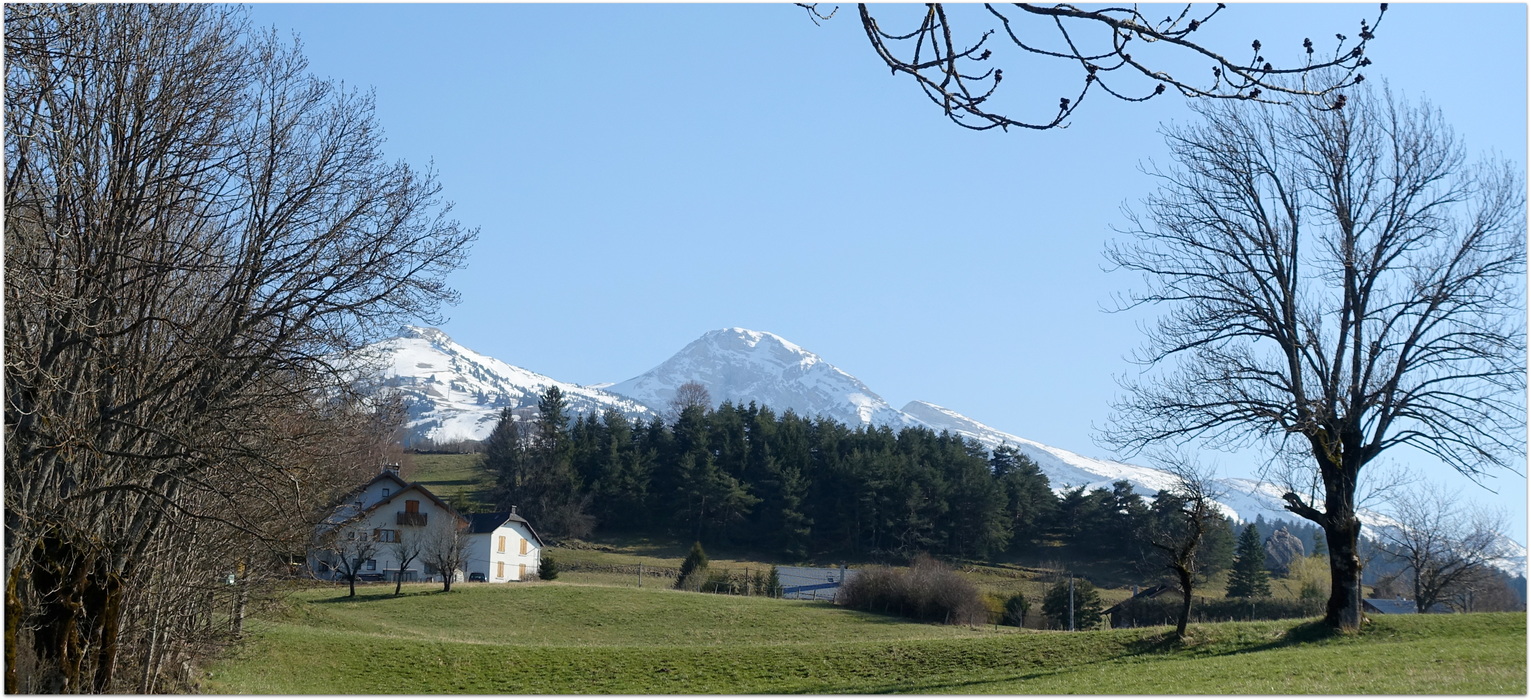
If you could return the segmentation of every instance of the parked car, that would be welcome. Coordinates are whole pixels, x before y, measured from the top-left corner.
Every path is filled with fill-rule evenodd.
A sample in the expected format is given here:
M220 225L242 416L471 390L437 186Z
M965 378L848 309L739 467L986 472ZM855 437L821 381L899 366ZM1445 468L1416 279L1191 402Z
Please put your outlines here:
M469 574L468 581L471 582L484 582L487 580L485 574L481 572L473 572Z
M368 582L382 582L385 578L384 574L378 573L362 573L357 576L358 580Z

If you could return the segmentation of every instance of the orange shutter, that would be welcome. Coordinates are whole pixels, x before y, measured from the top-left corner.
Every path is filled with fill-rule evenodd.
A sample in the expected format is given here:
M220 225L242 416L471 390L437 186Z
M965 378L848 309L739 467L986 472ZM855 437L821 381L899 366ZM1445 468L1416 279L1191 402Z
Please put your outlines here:
M505 536L498 536L498 552L503 553L506 551L506 540Z
M497 562L497 578L502 579L505 577L504 570L504 561L500 562Z
M519 564L519 573L518 580L526 580L526 564Z
M528 541L523 538L520 542L520 554L524 555L528 554Z

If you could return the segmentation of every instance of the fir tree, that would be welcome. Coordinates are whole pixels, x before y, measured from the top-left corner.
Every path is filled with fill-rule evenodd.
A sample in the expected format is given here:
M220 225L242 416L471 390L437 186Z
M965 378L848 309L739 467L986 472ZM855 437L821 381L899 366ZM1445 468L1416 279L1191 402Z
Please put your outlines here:
M1015 593L1004 601L1004 623L1012 624L1019 628L1024 626L1026 616L1029 611L1031 604L1023 593Z
M1081 578L1060 581L1048 590L1043 602L1043 613L1057 629L1069 630L1071 580L1073 589L1072 598L1073 630L1088 630L1098 627L1102 619L1102 606L1098 592L1090 582Z
M681 566L677 579L675 587L681 590L697 591L701 589L701 584L707 580L709 561L701 544L698 540L693 546Z
M1266 597L1270 595L1269 574L1264 565L1266 554L1255 524L1251 523L1243 531L1239 538L1233 567L1229 577L1227 596L1236 598L1259 597Z
M549 581L557 579L558 569L555 559L549 554L545 552L541 556L538 573L539 579Z

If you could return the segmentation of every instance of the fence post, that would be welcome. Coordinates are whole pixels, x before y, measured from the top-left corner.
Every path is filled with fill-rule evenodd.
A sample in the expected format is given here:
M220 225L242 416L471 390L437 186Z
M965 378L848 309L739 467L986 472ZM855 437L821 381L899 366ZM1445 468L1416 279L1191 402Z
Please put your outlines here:
M644 569L643 564L640 560L638 567L638 587L642 588L643 586Z

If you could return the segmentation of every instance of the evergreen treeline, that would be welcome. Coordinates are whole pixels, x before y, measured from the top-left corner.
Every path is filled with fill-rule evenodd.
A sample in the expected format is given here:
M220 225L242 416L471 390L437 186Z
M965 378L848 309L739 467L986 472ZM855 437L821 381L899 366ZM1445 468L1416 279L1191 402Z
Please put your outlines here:
M514 504L540 529L561 537L587 535L597 523L607 533L664 531L699 542L746 545L789 558L828 553L875 558L903 558L922 552L949 557L986 559L1046 540L1073 547L1079 554L1129 564L1141 561L1137 535L1154 515L1154 499L1144 499L1122 481L1107 489L1075 488L1057 496L1035 462L1008 445L990 451L957 435L922 428L850 427L829 419L805 417L760 406L725 403L713 411L695 404L684 408L671 420L632 421L616 411L571 418L556 386L541 397L538 416L530 421L513 420L507 411L483 447L485 466L497 476L495 499L502 509ZM1232 531L1225 538L1231 555Z

